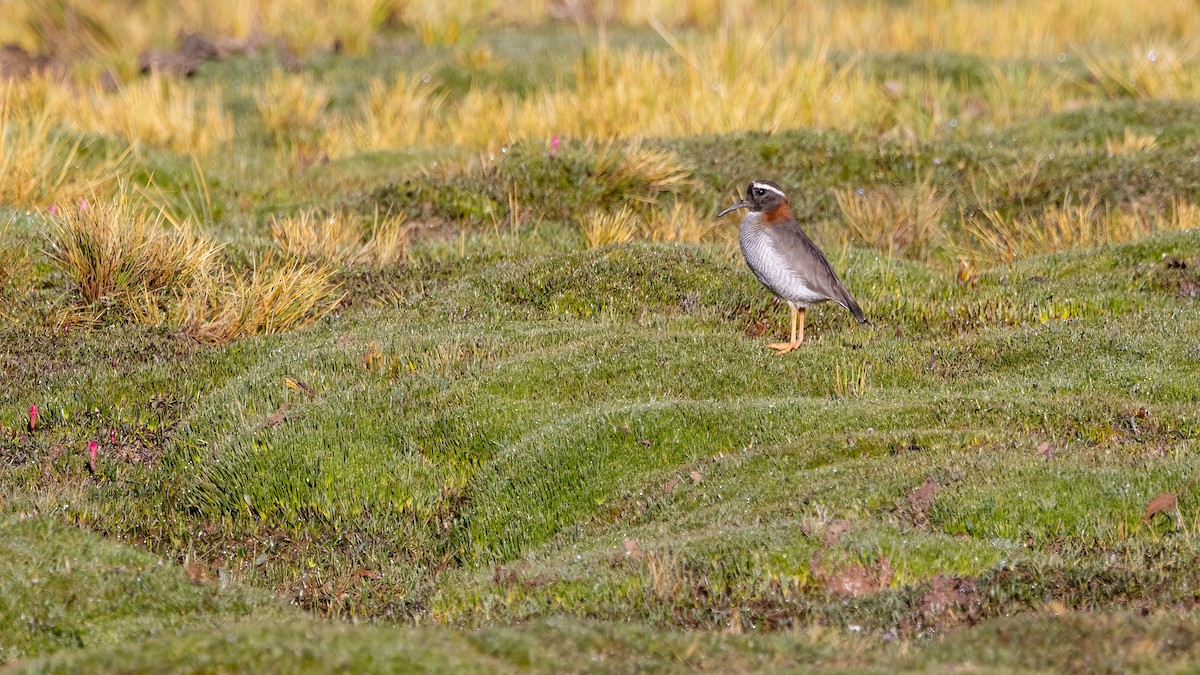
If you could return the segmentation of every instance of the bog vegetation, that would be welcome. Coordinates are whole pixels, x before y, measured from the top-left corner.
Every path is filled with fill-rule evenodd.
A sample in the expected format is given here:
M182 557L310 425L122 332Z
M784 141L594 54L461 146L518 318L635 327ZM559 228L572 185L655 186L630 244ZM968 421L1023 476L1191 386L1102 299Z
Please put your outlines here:
M538 669L572 658L578 669L803 667L1192 668L1200 524L1195 500L1200 274L1199 8L1192 2L835 2L828 0L439 0L54 1L0 4L0 584L0 662L52 670L194 667L197 653L215 670L272 668L263 654L297 653L297 667ZM751 179L775 179L873 321L862 328L838 311L813 311L804 347L772 360L761 345L785 330L786 312L743 269L732 223L713 219Z

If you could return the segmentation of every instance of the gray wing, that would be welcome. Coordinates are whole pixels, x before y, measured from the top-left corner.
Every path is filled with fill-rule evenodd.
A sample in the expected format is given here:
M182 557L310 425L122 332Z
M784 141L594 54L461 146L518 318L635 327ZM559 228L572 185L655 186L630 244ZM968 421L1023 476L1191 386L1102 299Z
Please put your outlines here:
M778 255L782 256L793 273L803 276L809 288L846 308L861 322L866 323L866 318L864 313L844 286L820 249L795 222L775 224L764 229Z

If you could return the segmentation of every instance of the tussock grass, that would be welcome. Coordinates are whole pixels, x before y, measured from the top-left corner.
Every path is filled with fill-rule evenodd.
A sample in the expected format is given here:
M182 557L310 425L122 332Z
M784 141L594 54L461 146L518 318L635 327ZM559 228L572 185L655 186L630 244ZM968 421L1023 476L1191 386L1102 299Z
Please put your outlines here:
M1196 82L1194 63L1200 51L1195 45L1184 43L1173 45L1162 45L1155 42L1146 42L1121 54L1083 52L1080 56L1086 66L1092 82L1105 96L1153 99L1170 98L1194 98L1200 90Z
M45 207L57 200L71 201L72 197L100 190L126 167L127 154L117 154L108 152L90 153L85 139L62 133L55 125L48 110L31 110L36 104L22 98L31 89L15 86L0 93L0 204L28 207Z
M377 212L365 231L359 219L342 212L323 215L307 209L293 216L273 218L270 225L271 236L276 245L289 255L300 259L344 265L387 265L403 260L407 254L408 238L403 216L380 216Z
M615 211L596 211L585 217L583 224L583 231L586 243L589 248L597 248L614 244L620 244L632 241L639 229L637 212L630 208L624 206Z
M113 200L84 201L79 208L60 209L60 215L50 218L46 256L70 281L70 307L77 320L115 318L136 323L179 328L192 337L207 344L221 344L252 335L281 332L309 324L331 311L339 301L334 273L321 265L267 258L243 274L229 268L217 245L196 234L189 221L168 227L168 218L159 210L148 207L125 189ZM403 249L392 240L389 233L380 235L384 243L360 246L359 255L380 259Z
M153 323L160 318L158 311L194 292L197 285L211 275L218 265L219 248L188 229L168 229L161 213L149 214L135 202L128 191L122 191L115 200L84 201L78 208L64 206L58 216L48 219L47 257L71 280L72 288L83 305L97 305Z
M57 112L60 119L83 130L120 136L132 142L167 148L183 153L203 153L227 144L233 139L234 131L232 118L222 105L220 92L214 88L198 91L163 76L153 75L124 85L111 93L96 88L80 98L74 106Z
M1127 128L1119 138L1115 137L1106 138L1104 143L1107 153L1111 156L1130 153L1151 151L1157 147L1157 137L1149 134L1138 134Z
M227 273L210 279L205 291L192 297L182 305L180 322L189 336L206 344L218 345L254 335L281 333L308 325L332 311L342 299L334 294L338 286L333 271L321 266L294 261L284 262L268 258L256 264L247 274Z
M592 151L594 156L592 168L593 177L631 200L652 203L662 194L679 192L691 184L693 171L689 165L669 151L643 145L638 142L628 143L610 143L599 146Z
M947 244L942 219L950 199L925 179L908 189L900 190L887 186L872 188L868 191L848 189L835 192L838 206L852 237L874 248L903 254L918 260L928 260Z
M270 76L262 88L254 90L253 97L264 127L276 144L297 143L303 146L311 144L324 133L325 112L330 102L331 95L327 87L315 83L310 75L298 75L276 70Z
M1041 253L1093 247L1138 240L1161 232L1183 231L1196 227L1197 207L1189 202L1176 200L1167 213L1149 214L1105 208L1094 194L1085 201L1068 201L1045 210L1040 215L1014 218L1005 216L994 210L982 209L977 216L968 218L964 223L969 240L965 248L982 254L985 260L1009 261Z
M72 0L10 8L10 18L0 30L0 41L12 41L36 48L62 44L65 54L103 55L109 60L128 60L161 38L188 29L241 38L257 33L281 37L295 51L331 47L336 40L344 52L359 54L371 50L374 37L393 28L412 28L425 45L470 45L481 26L518 24L527 26L554 20L580 23L644 25L653 21L664 27L709 30L719 28L769 30L779 25L778 37L789 47L823 44L844 51L875 50L890 52L943 50L1005 58L1060 53L1078 44L1093 48L1182 40L1196 33L1200 20L1190 2L1171 0L1140 11L1115 1L981 3L898 6L885 2L865 2L848 6L828 0L807 0L782 6L769 0L740 0L736 2L661 0L594 2L524 0L496 5L472 0L422 1L404 3L355 0L332 7L314 6L301 0L184 2L125 11L113 0L91 3Z
M407 75L401 74L388 84L379 79L371 82L366 95L360 103L359 118L341 135L337 136L334 145L343 149L375 149L411 147L427 137L434 127L434 120L443 103L444 97L438 94L418 75Z
M677 201L668 207L660 208L651 212L645 223L643 230L643 237L651 241L658 241L688 243L695 243L715 238L728 239L735 230L724 230L729 234L724 237L720 236L721 227L710 214L702 212L688 202Z

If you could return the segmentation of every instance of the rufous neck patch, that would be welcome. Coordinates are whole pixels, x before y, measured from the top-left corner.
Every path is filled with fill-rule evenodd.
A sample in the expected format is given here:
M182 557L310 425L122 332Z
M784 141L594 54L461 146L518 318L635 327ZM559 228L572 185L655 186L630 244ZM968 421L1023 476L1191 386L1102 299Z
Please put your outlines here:
M794 219L794 216L789 204L785 202L778 207L770 211L763 212L759 220L763 226L770 226L775 225L781 222Z

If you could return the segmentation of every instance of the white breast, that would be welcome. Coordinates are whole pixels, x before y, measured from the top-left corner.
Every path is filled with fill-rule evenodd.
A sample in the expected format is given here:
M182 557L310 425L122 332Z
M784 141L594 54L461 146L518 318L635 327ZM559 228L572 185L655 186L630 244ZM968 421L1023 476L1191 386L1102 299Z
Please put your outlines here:
M751 270L760 282L779 297L798 306L805 307L826 300L825 296L813 291L805 279L791 270L785 257L776 250L771 240L758 225L757 220L758 214L748 214L739 227L739 243L745 259Z

